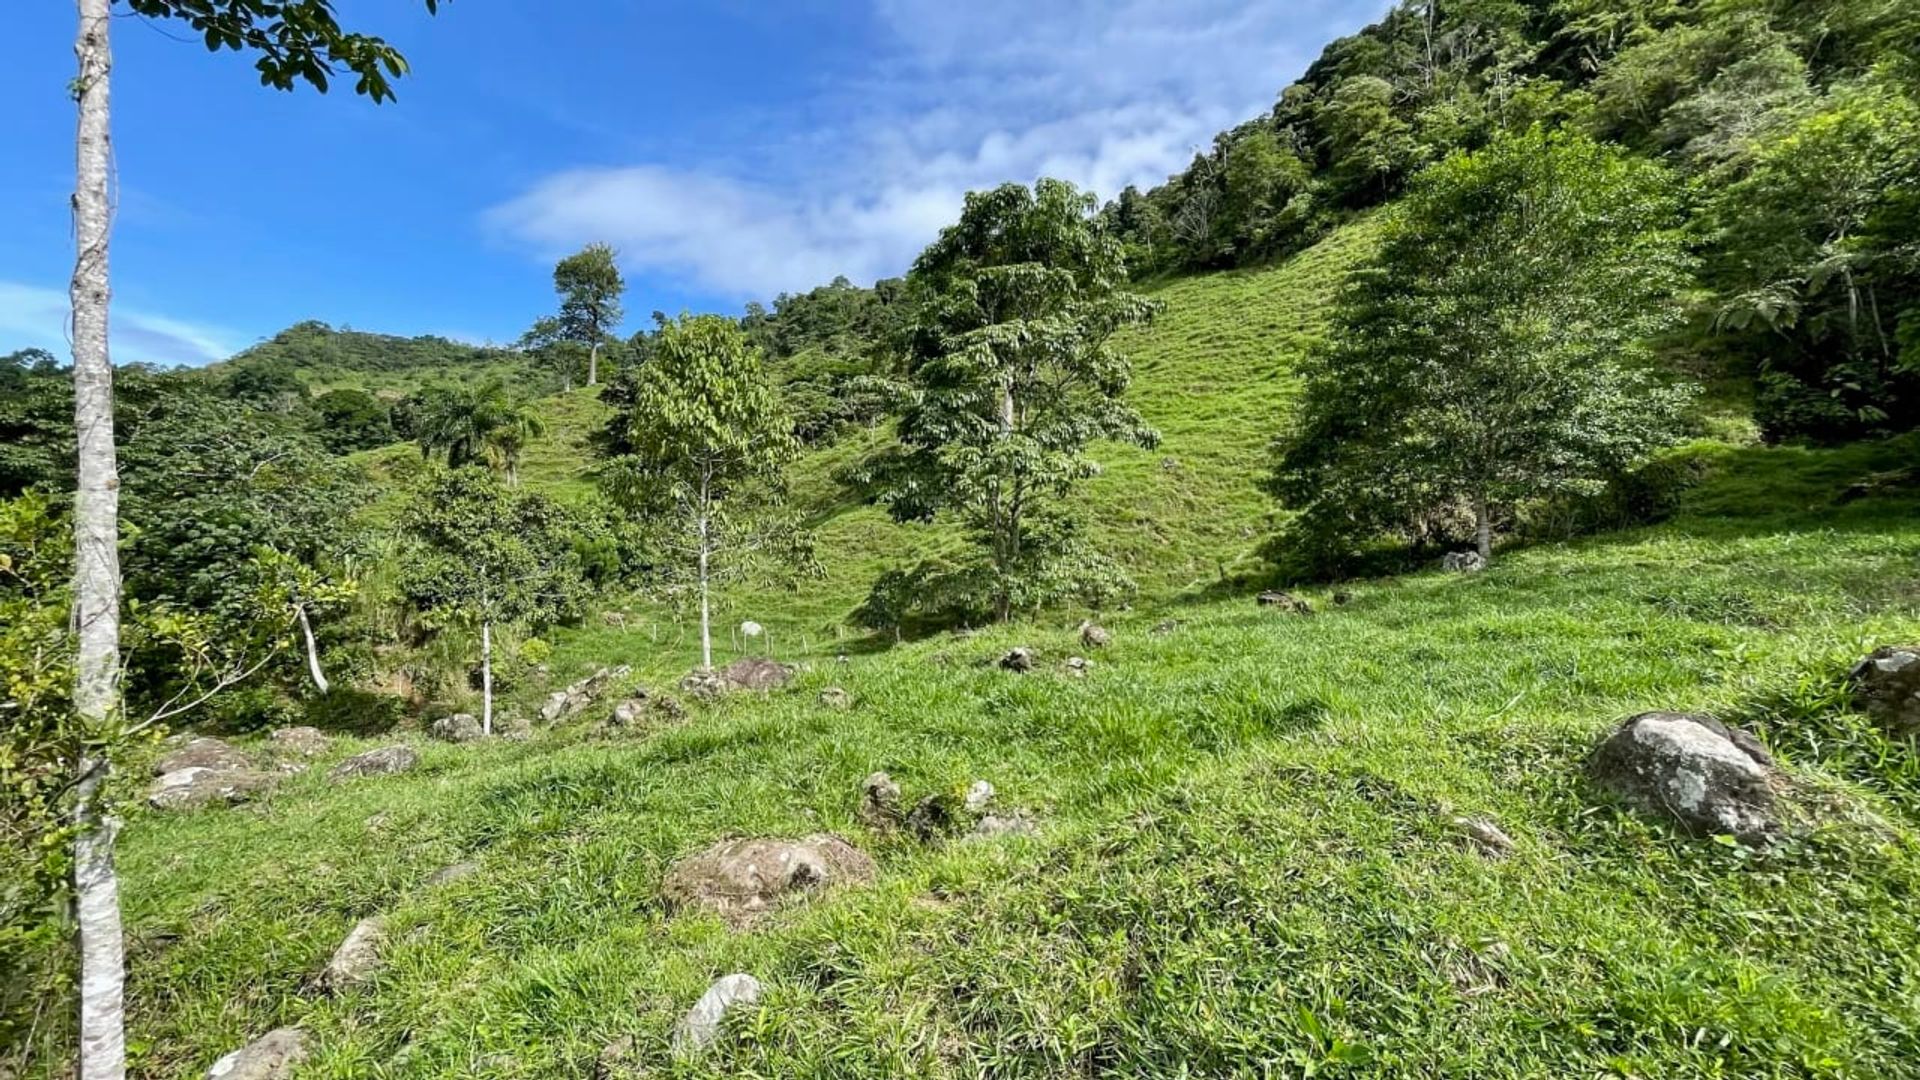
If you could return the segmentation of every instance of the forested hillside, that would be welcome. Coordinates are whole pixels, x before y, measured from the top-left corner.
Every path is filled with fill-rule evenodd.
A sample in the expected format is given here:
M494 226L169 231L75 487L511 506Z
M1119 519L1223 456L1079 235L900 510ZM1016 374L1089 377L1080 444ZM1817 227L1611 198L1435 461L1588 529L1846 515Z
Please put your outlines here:
M634 317L618 251L595 242L555 265L552 303L509 348L300 324L205 370L120 369L115 380L123 721L103 731L72 723L74 373L37 349L0 358L0 1001L0 1076L64 1076L73 1054L69 909L77 761L111 761L121 810L135 1073L191 1077L243 1046L263 1076L404 1076L1920 1076L1920 939L1907 912L1920 868L1920 42L1920 6L1895 0L1409 0L1320 59L1163 185L1100 198L1052 177L975 191L902 276L862 287L843 278L734 313ZM764 858L801 868L768 886Z

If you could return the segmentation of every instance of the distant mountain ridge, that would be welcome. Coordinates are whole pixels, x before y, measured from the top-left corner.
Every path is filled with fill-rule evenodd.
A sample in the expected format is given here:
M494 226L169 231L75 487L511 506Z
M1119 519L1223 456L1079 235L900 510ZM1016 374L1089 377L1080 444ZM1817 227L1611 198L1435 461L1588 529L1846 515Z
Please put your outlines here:
M397 397L421 386L437 382L468 382L497 376L530 394L548 392L543 374L531 358L511 348L467 344L431 334L411 337L333 327L316 319L298 323L208 369L228 376L291 377L313 394L352 386L386 397Z

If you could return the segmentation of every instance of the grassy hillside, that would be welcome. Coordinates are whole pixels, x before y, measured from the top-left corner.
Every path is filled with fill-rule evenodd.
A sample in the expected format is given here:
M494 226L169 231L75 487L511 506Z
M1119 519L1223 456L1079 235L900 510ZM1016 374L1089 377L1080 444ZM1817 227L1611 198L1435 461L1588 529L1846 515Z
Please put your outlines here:
M1481 577L1428 574L1354 587L1352 602L1308 618L1277 616L1242 599L1186 605L1171 633L1150 631L1165 610L1124 616L1088 679L1066 678L1058 663L1080 647L1065 628L1015 627L814 665L792 691L696 708L685 722L620 737L590 734L596 715L523 744L425 746L417 773L330 787L316 767L249 808L133 818L124 841L137 1070L146 1077L198 1077L217 1055L278 1024L302 1023L318 1043L306 1076L586 1077L604 1044L631 1035L636 1075L1057 1077L1062 1075L1876 1077L1920 1076L1920 929L1910 910L1920 879L1920 770L1840 705L1844 666L1875 643L1920 637L1920 498L1839 499L1853 479L1912 461L1912 441L1832 451L1721 451L1716 472L1669 525L1514 553ZM1751 725L1775 746L1822 826L1765 854L1694 839L1607 804L1581 780L1585 753L1620 715L1647 708L1703 708ZM842 833L879 860L878 884L796 903L751 933L662 909L658 888L671 861L727 835ZM1040 836L933 846L865 830L852 815L862 775L888 769L914 797L985 778L1045 822ZM706 1063L669 1064L669 1025L718 974L752 971L770 990ZM389 919L388 967L371 988L328 997L311 980L354 920L378 912ZM1447 823L1454 814L1490 815L1519 843L1513 858L1491 861L1462 845ZM1038 647L1043 670L1018 677L988 663L1014 643ZM424 879L455 859L477 859L478 873L435 890ZM815 703L829 682L853 693L845 713ZM647 659L609 648L598 663ZM340 739L329 757L374 744Z
M356 388L395 399L418 387L436 382L475 382L496 377L521 385L546 385L545 374L533 370L525 357L502 348L472 345L436 336L403 337L332 327L320 322L305 322L292 326L208 370L232 373L248 370L288 372L314 395L335 389Z

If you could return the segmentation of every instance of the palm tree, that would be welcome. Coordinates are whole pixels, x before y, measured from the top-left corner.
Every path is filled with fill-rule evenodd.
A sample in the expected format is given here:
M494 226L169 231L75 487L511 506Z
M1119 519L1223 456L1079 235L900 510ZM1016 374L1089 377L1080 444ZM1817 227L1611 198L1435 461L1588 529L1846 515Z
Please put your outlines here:
M439 388L428 395L424 404L417 440L424 458L443 452L449 469L482 462L503 473L510 484L517 484L517 465L527 442L545 433L545 424L533 407L513 397L499 378L490 379L476 387Z

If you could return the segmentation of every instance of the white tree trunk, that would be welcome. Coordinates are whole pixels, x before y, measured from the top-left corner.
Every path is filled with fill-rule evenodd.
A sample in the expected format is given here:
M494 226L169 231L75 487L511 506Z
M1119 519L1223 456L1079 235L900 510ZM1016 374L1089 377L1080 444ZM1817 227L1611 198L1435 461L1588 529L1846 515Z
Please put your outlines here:
M700 600L700 625L703 669L711 669L713 665L712 654L709 585L709 569L710 553L708 516L703 512L699 522L698 585Z
M597 360L601 345L597 340L591 347L587 383L589 387L597 385Z
M324 674L317 649L317 645L304 604L298 604L295 608L298 622L303 634L307 662L311 678L319 692L324 695L330 692L330 685Z
M483 621L482 630L482 668L483 712L482 717L483 735L490 736L493 711L493 684L491 672L491 644L490 621Z
M1490 511L1487 499L1483 494L1475 497L1474 507L1475 517L1475 549L1482 558L1490 562L1492 556Z
M75 553L73 625L78 636L73 704L79 720L95 740L109 741L119 710L120 586L117 515L118 487L108 333L111 146L109 97L111 0L78 0L76 186L73 202L76 260L70 287L78 474L73 514ZM74 899L80 968L80 1080L121 1080L125 1073L122 933L113 851L117 825L100 805L109 762L89 756L79 763L83 777L76 791Z

